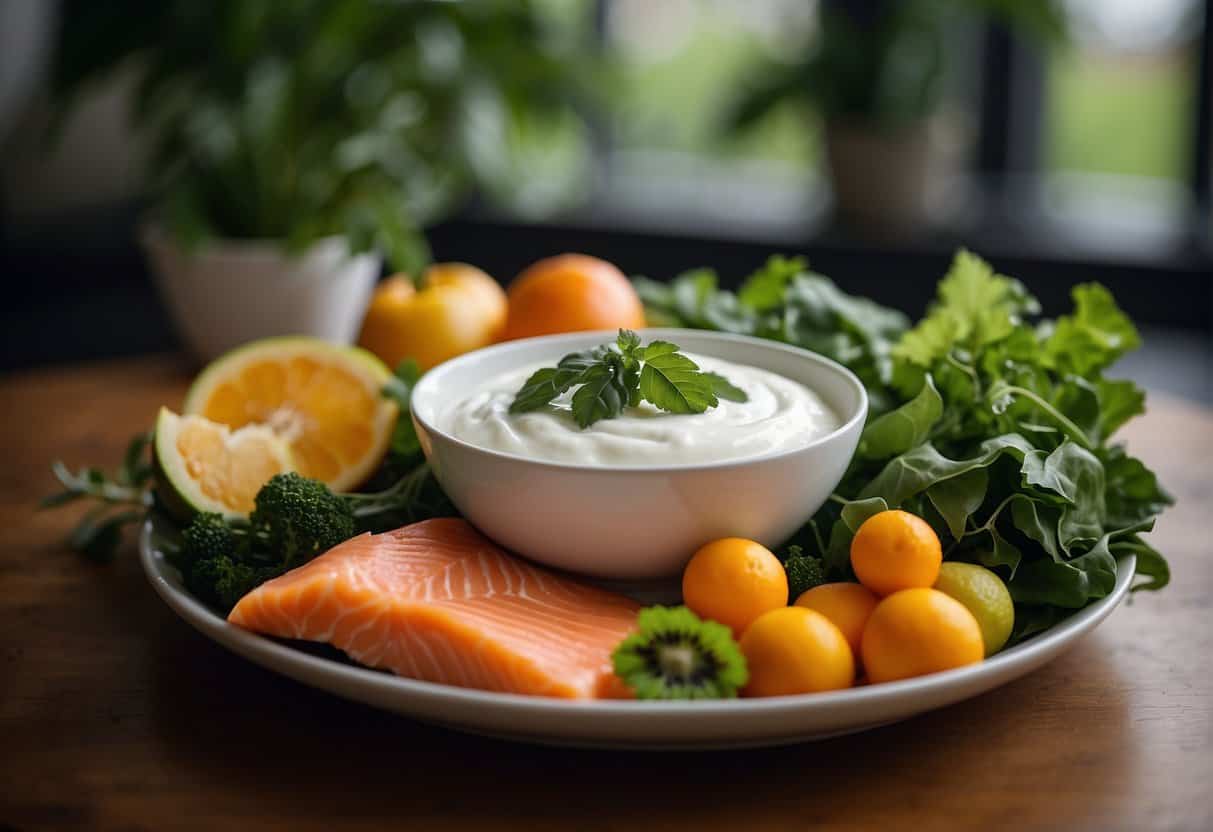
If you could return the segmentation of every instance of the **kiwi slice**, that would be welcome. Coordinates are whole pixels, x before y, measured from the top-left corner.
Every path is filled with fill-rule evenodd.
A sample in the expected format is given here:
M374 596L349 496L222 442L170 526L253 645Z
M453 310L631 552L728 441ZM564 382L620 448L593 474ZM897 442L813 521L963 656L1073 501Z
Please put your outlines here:
M728 627L717 622L702 620L685 606L671 607L656 606L641 610L637 620L638 631L621 642L612 655L615 672L632 690L638 699L680 700L733 698L749 678L745 660Z

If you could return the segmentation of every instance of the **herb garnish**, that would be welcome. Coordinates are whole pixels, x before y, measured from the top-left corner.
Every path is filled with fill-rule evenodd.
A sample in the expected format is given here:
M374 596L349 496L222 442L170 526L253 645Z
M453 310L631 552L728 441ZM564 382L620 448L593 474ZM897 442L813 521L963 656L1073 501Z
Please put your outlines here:
M718 373L704 372L673 343L657 339L642 347L639 335L631 330L620 329L615 342L564 356L555 367L542 368L531 375L517 393L510 407L510 413L530 412L543 407L559 396L576 387L571 403L573 418L582 429L600 420L617 417L627 405L634 407L645 401L664 411L679 414L698 414L717 406L721 398L736 402L748 401L747 394Z

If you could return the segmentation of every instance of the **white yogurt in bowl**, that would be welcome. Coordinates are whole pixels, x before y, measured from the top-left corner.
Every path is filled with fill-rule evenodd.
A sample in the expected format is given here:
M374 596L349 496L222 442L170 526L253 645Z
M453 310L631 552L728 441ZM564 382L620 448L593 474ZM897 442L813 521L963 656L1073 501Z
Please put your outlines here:
M717 406L699 414L674 414L661 411L647 402L626 409L616 418L603 419L583 429L573 419L571 407L572 389L541 410L524 413L508 412L515 395L532 372L555 362L528 364L492 377L479 388L440 411L436 426L457 438L479 447L542 461L606 467L622 467L708 463L740 459L801 447L836 430L842 422L817 393L800 383L767 370L697 354L687 354L702 370L721 374L748 395L744 403L721 399Z
M673 415L641 406L579 430L567 412L567 398L541 411L509 415L508 406L532 369L554 366L563 356L614 341L616 332L571 333L502 343L452 359L427 372L412 391L412 413L424 453L446 494L470 522L507 549L553 567L613 579L648 579L676 575L698 547L714 539L735 535L777 547L809 519L839 482L856 447L867 412L867 393L855 375L833 361L799 348L743 336L689 330L653 329L640 332L643 342L671 340L704 369L720 373L750 396L745 404L724 400L703 414Z

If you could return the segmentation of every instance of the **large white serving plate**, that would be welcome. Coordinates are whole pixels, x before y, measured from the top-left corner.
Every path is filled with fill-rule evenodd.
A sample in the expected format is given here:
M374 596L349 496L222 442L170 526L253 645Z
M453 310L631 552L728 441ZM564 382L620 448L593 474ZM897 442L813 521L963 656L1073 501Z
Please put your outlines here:
M184 591L178 572L168 564L159 548L153 520L146 522L140 536L140 559L152 586L174 612L206 636L251 661L303 683L346 698L458 730L544 744L596 747L667 749L721 748L787 744L863 730L973 697L1029 673L1058 656L1107 617L1127 593L1136 564L1133 556L1119 559L1117 582L1112 593L1039 635L980 664L916 679L834 692L772 698L698 702L571 701L478 691L408 679L317 656L233 626Z

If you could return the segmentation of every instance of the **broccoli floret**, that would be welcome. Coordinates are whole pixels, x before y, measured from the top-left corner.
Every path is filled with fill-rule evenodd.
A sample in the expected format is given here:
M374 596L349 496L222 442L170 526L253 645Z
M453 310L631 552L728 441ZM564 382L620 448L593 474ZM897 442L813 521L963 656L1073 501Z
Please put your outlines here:
M289 569L308 560L353 536L355 532L354 516L348 501L332 492L321 482L291 472L276 475L263 486L255 498L255 508L249 519L259 544L273 552L284 568Z
M221 514L209 512L198 514L182 533L182 545L172 561L186 575L195 562L219 556L230 556L236 551L237 545L236 535Z
M788 581L789 589L789 597L793 602L806 591L826 582L823 564L819 558L803 554L799 546L791 546L787 556L784 560L784 566Z
M267 580L280 574L282 570L271 567L259 567L235 560L228 555L218 554L195 562L188 571L186 580L187 588L198 598L227 612L246 594Z
M224 610L230 610L241 597L265 581L307 561L322 552L353 536L355 530L354 517L349 501L333 494L324 484L293 473L276 475L257 493L254 512L247 518L229 519L215 513L200 513L182 533L182 544L174 562L182 572L188 589L202 601Z

